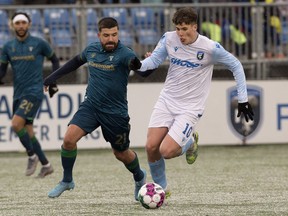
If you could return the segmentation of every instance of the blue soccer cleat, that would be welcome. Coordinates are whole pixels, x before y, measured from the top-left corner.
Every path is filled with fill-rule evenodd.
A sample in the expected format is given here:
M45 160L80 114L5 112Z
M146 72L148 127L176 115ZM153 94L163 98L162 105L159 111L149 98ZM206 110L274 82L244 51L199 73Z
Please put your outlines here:
M134 194L136 202L137 201L139 201L138 198L138 193L142 186L146 183L146 179L147 175L146 170L142 169L141 169L144 174L144 175L143 179L137 182L135 180L135 189Z
M69 190L73 190L75 186L74 181L70 182L64 182L62 181L58 183L54 189L53 189L48 193L48 197L51 198L55 198L60 196L64 191Z

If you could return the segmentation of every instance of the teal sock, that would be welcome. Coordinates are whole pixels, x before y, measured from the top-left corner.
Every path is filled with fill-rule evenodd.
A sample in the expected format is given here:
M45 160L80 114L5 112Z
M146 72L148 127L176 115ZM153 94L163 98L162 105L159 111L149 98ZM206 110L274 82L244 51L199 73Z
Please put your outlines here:
M138 157L136 153L134 151L135 155L135 159L129 164L125 165L125 166L133 175L134 180L138 182L139 181L143 179L144 175L140 168Z
M31 141L28 133L26 129L24 128L20 130L20 131L16 133L20 140L20 141L26 150L28 156L32 156L34 154L33 147L31 143Z
M167 183L165 169L165 162L163 157L161 157L161 159L155 162L149 162L149 165L152 178L154 182L158 184L164 189L167 187Z
M64 170L63 173L63 177L62 181L65 182L71 182L73 180L73 176L72 173L74 164L76 159L77 153L77 148L74 150L65 150L62 145L61 150L61 156L62 166Z
M45 165L49 163L41 147L41 146L38 141L36 137L34 135L31 139L31 144L32 142L34 152L36 153L42 165Z

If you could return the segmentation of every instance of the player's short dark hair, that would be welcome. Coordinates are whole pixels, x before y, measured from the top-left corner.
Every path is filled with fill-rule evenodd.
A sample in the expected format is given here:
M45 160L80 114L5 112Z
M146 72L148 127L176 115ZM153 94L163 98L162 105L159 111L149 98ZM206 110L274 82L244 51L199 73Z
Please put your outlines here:
M14 18L18 15L20 15L20 14L25 16L25 18L26 16L29 22L30 23L31 23L31 19L29 15L25 12L17 11L19 12L14 13L12 17L11 16L11 20L12 22Z
M118 27L116 28L119 29L119 26L117 20L111 17L105 17L101 19L98 23L98 29L100 33L102 29L105 28L109 28L109 29L114 27Z
M181 25L182 23L189 24L197 24L198 20L198 14L196 10L190 7L184 7L186 8L181 8L177 10L174 14L172 21L175 25Z

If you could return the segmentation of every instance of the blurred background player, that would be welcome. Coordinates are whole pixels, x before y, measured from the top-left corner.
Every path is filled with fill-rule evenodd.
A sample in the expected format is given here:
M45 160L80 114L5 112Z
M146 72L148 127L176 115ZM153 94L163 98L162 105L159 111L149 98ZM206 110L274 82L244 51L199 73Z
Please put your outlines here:
M237 84L238 98L238 117L243 114L246 121L253 120L253 112L248 100L245 74L242 66L239 60L223 48L220 44L201 35L197 31L197 24L198 16L196 11L192 8L182 8L175 12L172 21L176 27L176 31L167 32L163 35L158 44L152 53L147 53L146 58L141 63L136 61L138 70L137 73L147 76L163 62L168 58L170 62L168 72L164 86L157 101L152 113L149 124L146 145L146 150L151 174L153 181L161 186L166 192L166 197L170 195L167 184L164 159L171 159L186 153L186 160L188 164L193 164L197 157L198 134L195 129L197 123L203 115L206 100L209 94L214 64L222 63L232 72Z
M136 68L128 66L137 60L135 53L129 48L125 46L119 41L118 36L119 27L117 21L113 18L107 17L100 20L98 24L99 31L98 35L100 42L92 43L81 53L70 60L64 65L45 79L44 84L45 88L54 83L59 78L64 75L74 71L86 62L88 64L89 74L88 84L84 100L70 122L67 130L65 134L61 152L62 166L64 170L62 181L53 189L48 193L48 197L52 198L59 197L64 191L73 189L75 186L72 173L77 154L77 142L84 136L101 126L103 135L106 141L110 143L116 158L123 163L128 170L132 173L135 183L135 192L134 190L135 199L138 200L138 192L146 180L146 171L140 169L138 158L136 153L129 148L130 142L129 137L130 129L127 98L127 87L130 70Z
M0 80L6 75L9 62L12 68L14 93L13 98L13 107L12 128L16 133L26 150L28 157L28 163L26 171L26 176L30 176L35 172L38 161L40 160L42 167L38 177L42 178L53 172L53 168L44 153L39 142L35 136L33 129L33 121L44 97L43 88L43 66L44 58L47 57L52 63L52 69L53 71L59 68L59 61L54 52L48 43L40 38L34 37L29 34L29 29L31 25L31 20L27 13L17 12L11 17L11 27L15 32L16 37L4 44L0 59ZM49 86L50 98L58 91L58 89L55 83Z

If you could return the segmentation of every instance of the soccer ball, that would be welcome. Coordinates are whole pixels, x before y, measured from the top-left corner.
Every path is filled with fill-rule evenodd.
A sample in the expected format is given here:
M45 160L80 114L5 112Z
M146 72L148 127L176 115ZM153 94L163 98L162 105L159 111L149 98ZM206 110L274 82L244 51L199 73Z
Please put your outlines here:
M155 183L147 183L143 185L139 191L138 195L138 199L142 205L144 207L147 209L152 209L159 208L164 203L165 197L165 192L161 186Z

